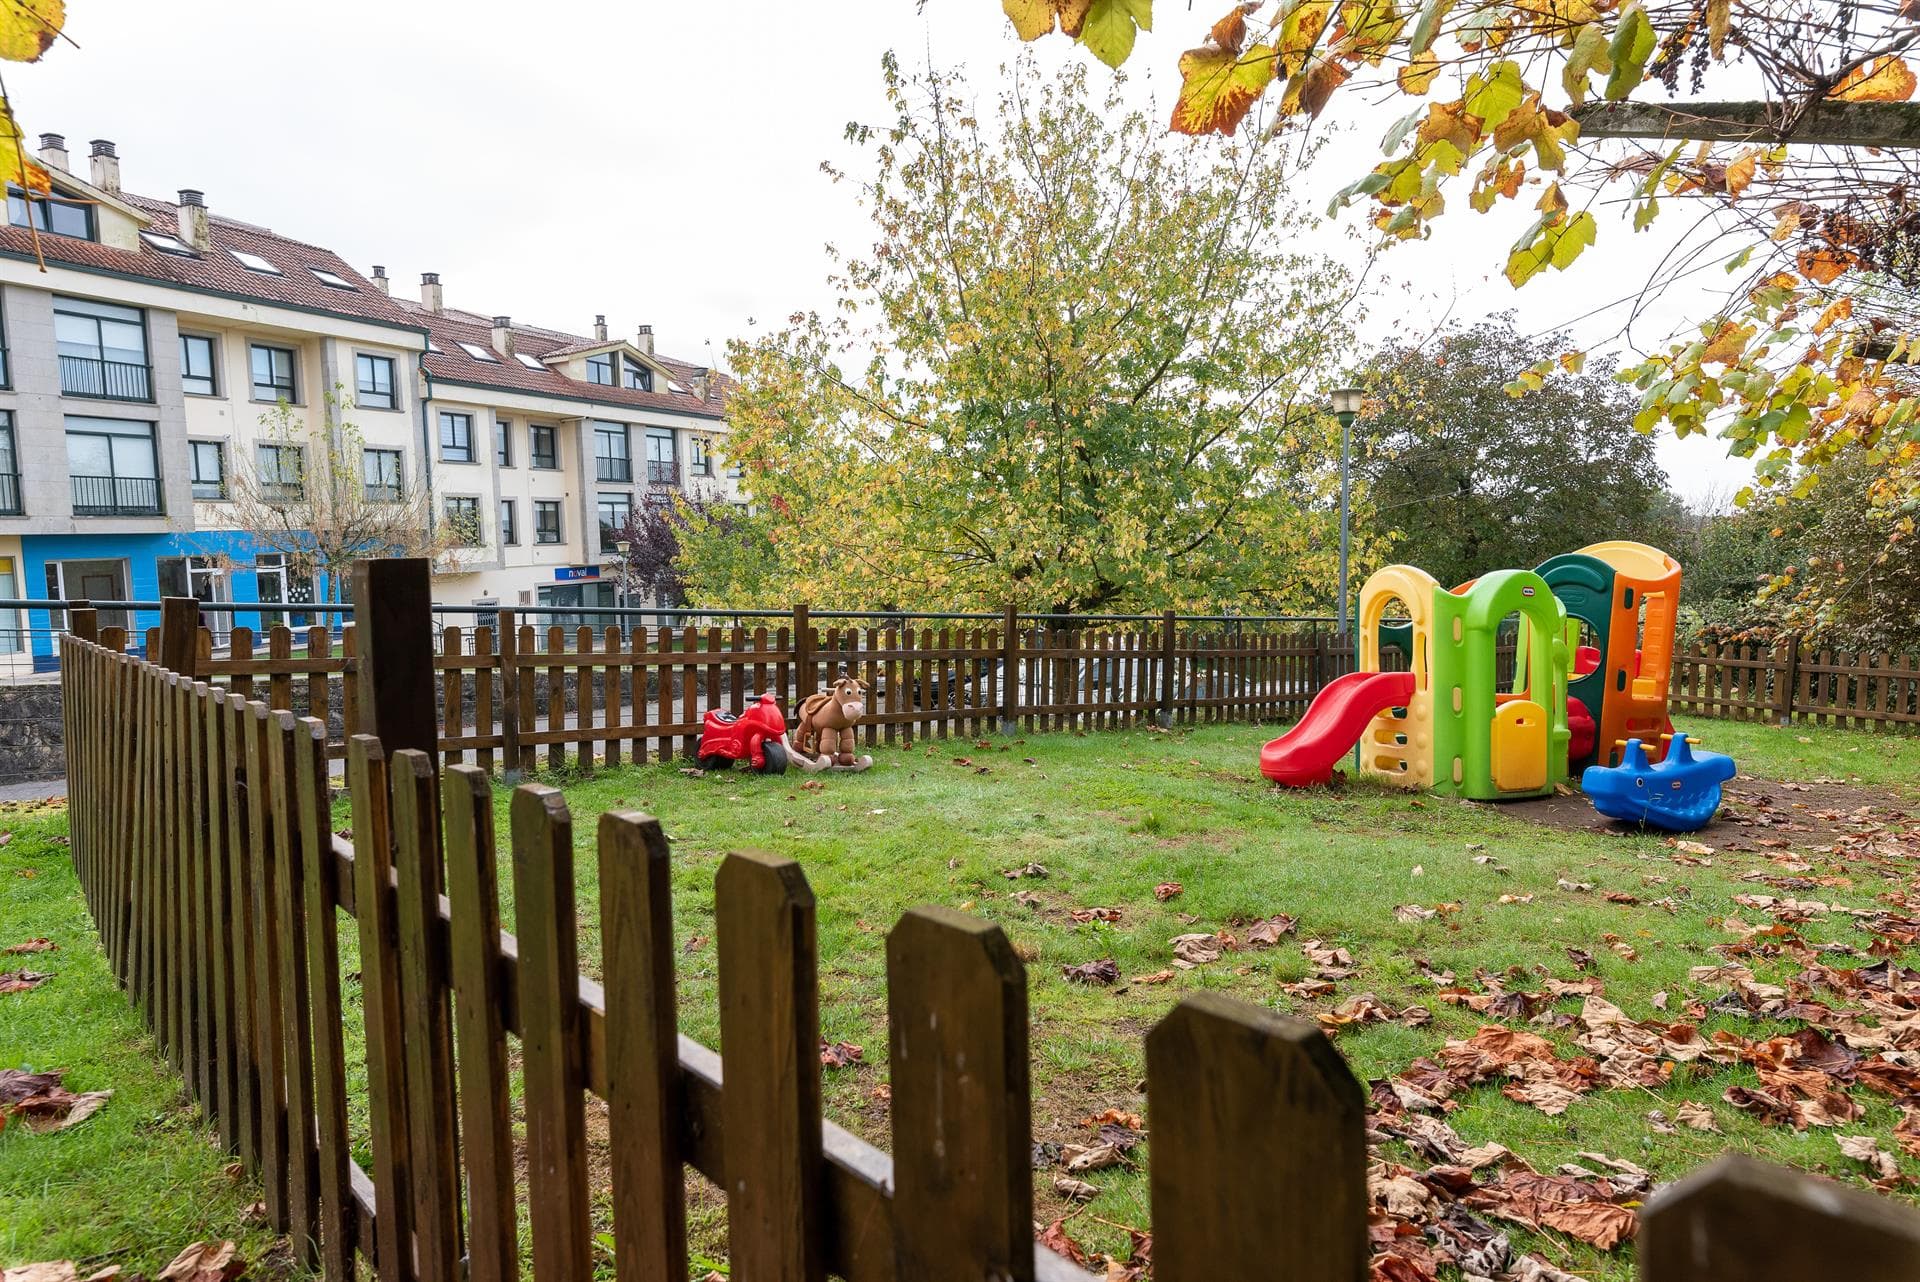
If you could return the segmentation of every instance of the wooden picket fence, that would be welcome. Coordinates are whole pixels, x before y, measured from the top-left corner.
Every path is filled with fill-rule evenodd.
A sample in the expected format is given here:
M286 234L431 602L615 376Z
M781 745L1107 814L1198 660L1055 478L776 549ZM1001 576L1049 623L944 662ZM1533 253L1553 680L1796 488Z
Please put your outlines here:
M602 978L580 974L572 821L560 792L534 783L515 789L509 814L516 934L501 931L492 778L471 764L436 768L429 670L426 563L393 561L356 584L370 656L354 672L370 717L348 747L351 838L338 835L329 794L325 726L198 678L190 606L164 620L154 663L121 652L126 639L80 610L62 646L73 858L111 963L207 1120L264 1186L267 1218L289 1238L296 1263L343 1282L363 1267L383 1282L579 1282L596 1275L595 1195L610 1209L613 1277L661 1282L687 1278L685 1169L699 1170L725 1193L730 1271L741 1280L1068 1282L1088 1274L1034 1242L1026 972L998 926L940 907L909 911L887 937L891 1156L822 1119L814 898L797 863L750 853L728 855L716 877L718 1000L726 1060L678 1033L669 842L654 819L606 813L597 825ZM1314 1025L1201 992L1186 998L1146 1035L1153 1277L1165 1282L1234 1278L1358 1282L1369 1275L1366 1093ZM1769 1282L1835 1275L1871 1282L1920 1276L1920 1213L1868 1194L1732 1156L1662 1191L1642 1212L1638 1274L1649 1282ZM365 1048L366 1132L356 1135L349 1104L341 948L343 929L356 936ZM610 1188L589 1187L585 1118L589 1094L607 1105ZM511 1066L517 1041L524 1133L515 1135ZM531 1245L524 1257L516 1225L524 1206Z
M503 609L497 625L441 628L434 663L442 760L520 772L691 757L707 709L741 710L762 692L774 693L788 713L844 670L869 686L869 710L860 732L868 745L975 736L1017 728L1032 731L1128 727L1150 719L1171 727L1234 720L1281 721L1298 717L1321 686L1352 666L1327 634L1234 630L1166 617L1146 626L1024 626L1010 609L1000 627L817 626L803 605L780 627L533 627ZM195 673L238 694L323 720L329 727L328 752L339 759L362 724L362 712L348 695L358 647L357 628L350 623L337 636L325 628L232 629L223 654L204 627L197 632ZM146 630L147 654L158 653L160 628Z
M1675 656L1670 702L1676 712L1744 721L1798 722L1882 731L1920 724L1920 657L1827 650L1807 650L1795 639L1773 646L1698 643L1679 648Z

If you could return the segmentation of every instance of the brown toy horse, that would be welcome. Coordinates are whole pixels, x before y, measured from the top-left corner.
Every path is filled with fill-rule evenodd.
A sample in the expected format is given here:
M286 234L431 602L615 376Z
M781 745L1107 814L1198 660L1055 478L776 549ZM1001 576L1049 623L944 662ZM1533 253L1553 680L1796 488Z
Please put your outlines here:
M866 689L858 679L842 674L828 689L807 697L800 706L792 741L799 754L815 763L815 768L862 769L871 764L871 758L856 756L857 739L854 728L866 711Z

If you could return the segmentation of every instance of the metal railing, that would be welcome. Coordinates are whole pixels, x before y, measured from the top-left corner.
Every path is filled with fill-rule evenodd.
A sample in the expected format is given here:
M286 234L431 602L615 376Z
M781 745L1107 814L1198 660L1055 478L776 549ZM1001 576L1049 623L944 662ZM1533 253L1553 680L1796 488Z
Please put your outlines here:
M597 455L595 460L596 468L596 480L603 482L627 482L632 480L631 459Z
M62 394L100 399L141 402L152 402L151 371L147 365L88 357L61 355L59 359Z
M24 512L21 491L21 475L17 472L0 472L0 516L19 516Z
M680 470L677 462L672 460L662 461L650 459L647 463L647 482L652 485L681 486Z
M159 515L163 512L158 478L144 477L91 476L75 475L71 479L74 516L82 517Z

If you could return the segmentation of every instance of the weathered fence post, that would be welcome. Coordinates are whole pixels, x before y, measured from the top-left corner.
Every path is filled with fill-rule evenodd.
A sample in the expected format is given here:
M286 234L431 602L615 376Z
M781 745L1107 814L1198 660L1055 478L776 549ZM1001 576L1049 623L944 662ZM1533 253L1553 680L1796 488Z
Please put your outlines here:
M893 1224L897 1276L903 1279L945 1277L1030 1282L1034 1276L1033 1211L1027 992L1025 971L999 926L949 909L927 906L907 912L887 938L887 958L895 1186Z
M1797 686L1801 641L1799 634L1795 632L1788 640L1783 663L1776 671L1777 687L1775 693L1776 713L1779 725L1783 727L1791 724L1793 709L1794 693Z
M191 677L196 669L200 602L195 597L164 597L161 618L159 650L156 661L162 668Z
M501 701L500 722L503 746L503 781L516 784L521 778L521 756L519 708L520 678L517 611L503 608L499 613L496 627L498 652L501 676ZM645 689L635 689L636 709L645 699Z
M813 634L810 618L810 606L805 603L795 604L793 612L793 641L795 660L795 670L792 713L797 716L799 704L809 695L816 692Z
M1158 1282L1207 1282L1219 1278L1263 1278L1278 1282L1359 1282L1369 1274L1364 1093L1343 1059L1316 1026L1210 993L1185 999L1146 1035L1149 1119L1154 1147L1149 1180L1154 1232L1153 1265ZM1259 1172L1256 1178L1222 1180L1221 1172Z
M1168 609L1163 614L1160 644L1161 684L1158 724L1164 729L1171 728L1176 708L1177 690L1176 668L1177 664L1177 617L1174 610Z
M89 642L98 643L97 610L91 607L74 607L68 611L68 632L78 638Z
M1001 639L1003 672L999 714L1001 735L1012 735L1017 732L1021 684L1019 670L1019 618L1016 606L1009 602L1003 609L1003 630Z
M359 707L359 730L378 738L389 760L399 751L413 749L433 754L438 748L438 727L435 713L430 564L427 558L387 558L356 560L353 572L356 642L355 685Z
M1920 1213L1892 1200L1737 1155L1728 1155L1657 1192L1642 1212L1637 1247L1641 1278L1648 1282L1690 1282L1694 1279L1739 1279L1743 1282L1774 1282L1843 1275L1851 1282L1902 1282L1920 1275Z

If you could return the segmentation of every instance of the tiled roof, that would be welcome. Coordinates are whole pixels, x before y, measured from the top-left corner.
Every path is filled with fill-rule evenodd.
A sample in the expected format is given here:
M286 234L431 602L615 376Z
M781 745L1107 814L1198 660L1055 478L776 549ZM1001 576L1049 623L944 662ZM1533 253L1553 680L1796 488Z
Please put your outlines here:
M214 215L208 222L212 251L191 257L164 252L143 241L138 251L123 250L95 242L44 233L39 237L40 252L49 262L68 264L200 290L282 304L391 325L414 327L415 322L357 271L331 251ZM151 218L150 231L170 236L177 234L175 207L170 203L120 192L119 199ZM34 240L26 228L0 224L0 253L32 258ZM256 255L279 268L279 276L247 269L228 250ZM352 290L327 285L312 273L315 268L352 282Z
M709 396L703 401L694 391L703 367L659 355L654 357L687 392L682 394L659 386L652 392L587 383L546 368L536 369L492 350L492 318L454 309L434 313L412 300L394 299L394 303L415 323L426 326L438 351L428 353L423 360L433 378L463 384L537 393L599 403L712 418L724 418L726 396L733 382L723 374L711 374ZM512 329L515 350L537 358L612 345L616 340L598 340L539 327L514 325ZM493 353L495 361L477 360L460 348L463 342Z
M425 354L425 366L434 378L456 383L719 419L733 380L713 372L706 400L693 393L705 367L659 355L654 357L687 392L682 394L666 388L651 392L585 383L545 367L535 370L509 356L490 362L472 358L457 345L463 341L491 351L491 318L451 308L435 314L414 300L391 297L332 251L217 215L209 217L210 252L191 256L167 253L142 240L139 251L122 250L95 242L49 234L39 236L40 252L48 261L395 326L427 330L440 351ZM515 349L536 357L587 350L613 343L538 326L513 326ZM116 197L152 220L148 230L167 236L177 236L177 209L173 203L123 192ZM32 258L34 246L28 230L0 223L0 255ZM257 256L277 267L279 275L249 270L229 250ZM313 271L327 272L352 284L350 289L327 285Z

